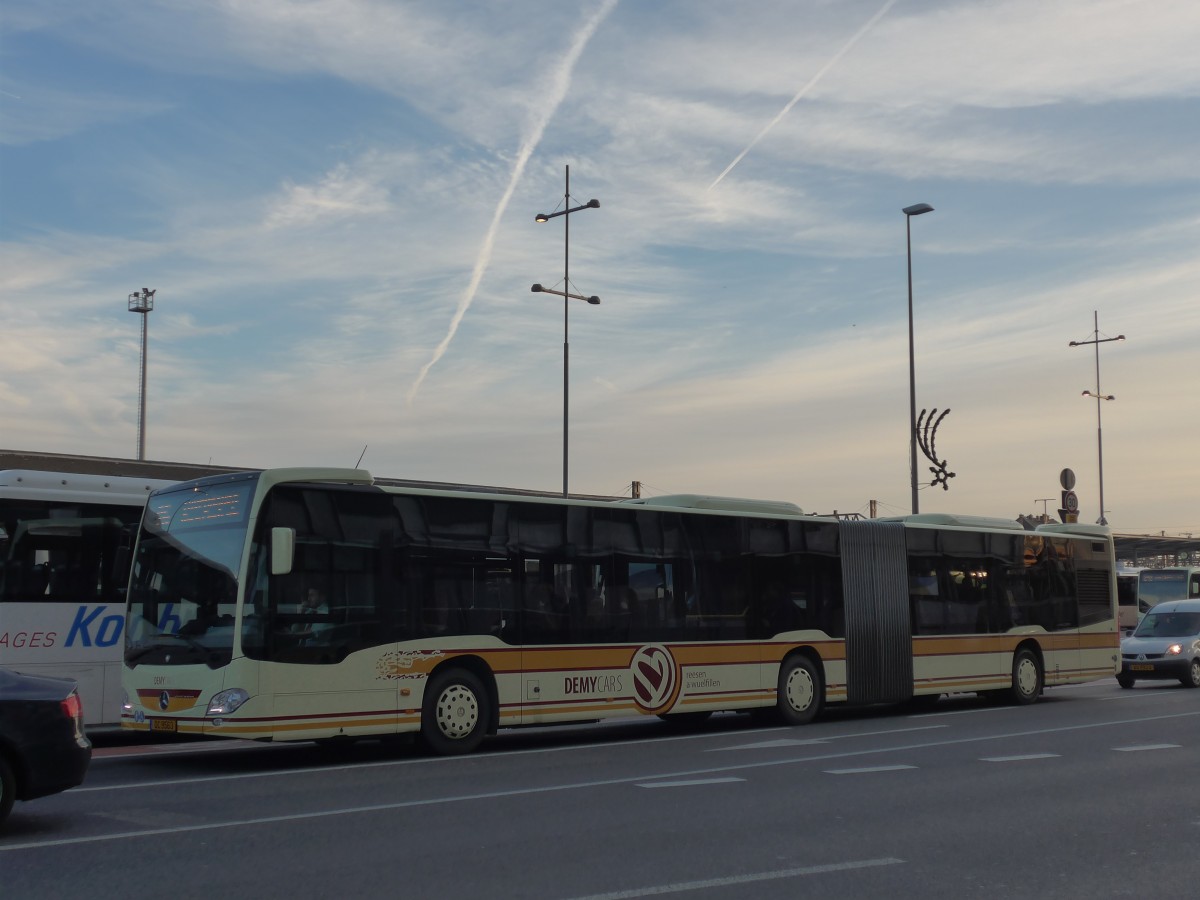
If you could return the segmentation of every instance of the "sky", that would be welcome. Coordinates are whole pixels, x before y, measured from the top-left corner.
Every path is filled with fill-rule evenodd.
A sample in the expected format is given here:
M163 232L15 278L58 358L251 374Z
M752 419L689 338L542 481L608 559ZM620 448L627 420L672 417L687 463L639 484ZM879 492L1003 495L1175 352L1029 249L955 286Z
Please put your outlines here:
M955 474L944 491L921 456L919 510L1010 518L1059 508L1061 470L1074 471L1082 522L1100 517L1100 452L1106 520L1120 533L1200 534L1200 12L1196 0L753 0L522 0L518 3L404 0L5 0L0 26L0 447L128 458L137 456L142 317L128 311L128 295L149 288L145 458L251 467L360 465L380 476L562 491L565 355L570 492L619 496L688 493L793 501L806 512L902 515L911 511L907 224L910 228L916 407L939 415L934 454ZM601 297L599 306L529 290L533 282L561 292L569 261L570 293ZM601 204L539 225L534 215L563 210L568 166L571 205ZM907 221L902 209L921 202L935 210Z

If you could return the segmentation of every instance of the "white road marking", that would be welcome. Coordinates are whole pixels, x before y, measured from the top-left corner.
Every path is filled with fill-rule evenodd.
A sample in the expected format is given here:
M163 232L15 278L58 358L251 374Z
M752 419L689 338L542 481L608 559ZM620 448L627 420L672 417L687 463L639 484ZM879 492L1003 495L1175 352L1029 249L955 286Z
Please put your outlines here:
M666 884L578 897L571 900L633 900L637 898L695 891L715 887L722 887L866 868L902 864L906 861L895 858L880 858L822 865L818 865L721 878Z
M827 745L830 739L797 740L784 739L774 740L754 743L731 746L708 748L703 752L721 752L739 750L774 749L788 747L819 745Z
M1132 752L1147 751L1167 749L1180 749L1181 745L1169 743L1158 744L1138 745L1123 747L1118 747L1112 748L1118 752Z
M1034 753L1030 754L990 757L980 758L983 762L1006 762L1030 760L1056 758L1061 758L1061 755L1056 753Z
M700 779L677 781L640 782L635 786L652 789L717 784L726 783L745 782L746 779L737 777L720 777L722 778Z
M828 774L839 775L862 774L917 769L915 765L898 765L867 767L823 770Z

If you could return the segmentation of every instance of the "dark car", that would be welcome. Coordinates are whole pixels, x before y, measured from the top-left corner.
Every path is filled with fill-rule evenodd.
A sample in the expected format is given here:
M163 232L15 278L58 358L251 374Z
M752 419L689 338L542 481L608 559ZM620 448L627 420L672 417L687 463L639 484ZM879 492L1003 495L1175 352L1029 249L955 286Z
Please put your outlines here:
M16 799L29 800L69 789L82 783L91 759L92 746L84 731L81 703L74 680L28 675L0 668L0 823L4 822Z
M1147 611L1132 634L1121 640L1122 669L1116 677L1122 688L1131 688L1137 679L1178 679L1185 687L1200 688L1200 599L1161 602Z

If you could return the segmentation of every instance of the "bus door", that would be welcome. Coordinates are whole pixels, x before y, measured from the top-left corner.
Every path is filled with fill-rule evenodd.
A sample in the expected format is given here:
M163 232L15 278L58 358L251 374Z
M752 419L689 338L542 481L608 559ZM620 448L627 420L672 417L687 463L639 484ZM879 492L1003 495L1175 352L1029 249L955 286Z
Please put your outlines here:
M1051 685L1077 674L1080 668L1079 601L1077 594L1076 557L1069 539L1037 535L1025 535L1026 602L1019 609L1018 625L1027 632L1027 626L1039 626L1049 634L1038 639L1043 651L1045 683Z
M573 559L526 558L522 562L522 586L521 653L523 722L530 723L557 717L590 718L607 705L627 701L629 692L628 665L632 650L627 646L637 627L635 619L637 604L627 580L619 578L610 558Z
M404 584L395 576L386 497L368 492L338 492L287 485L272 492L264 518L268 526L294 533L291 567L285 574L254 573L255 583L247 588L242 613L242 638L245 655L272 663L260 667L260 690L274 701L269 712L281 737L333 737L358 734L384 734L396 732L407 704L400 691L405 686L413 697L411 657L404 657L398 642L413 637ZM265 566L256 560L255 570Z

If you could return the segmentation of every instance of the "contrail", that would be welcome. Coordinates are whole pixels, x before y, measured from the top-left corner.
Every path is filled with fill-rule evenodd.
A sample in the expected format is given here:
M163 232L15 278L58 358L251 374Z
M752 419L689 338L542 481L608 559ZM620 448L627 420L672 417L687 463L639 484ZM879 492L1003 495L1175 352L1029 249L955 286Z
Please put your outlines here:
M821 79L888 11L897 0L887 0L877 13L858 30L849 40L796 94L791 100L758 134L750 143L725 169L709 186L708 190L712 190L776 124L781 121L797 102L805 96Z
M410 408L428 373L445 353L474 298L482 278L490 262L497 229L530 157L540 142L549 121L556 112L569 89L574 68L595 31L617 4L618 0L604 0L595 13L576 33L569 49L552 75L550 97L540 107L545 110L519 148L508 185L497 206L486 234L469 283L459 303L446 335L434 351L430 360L424 365L407 393L406 402Z

